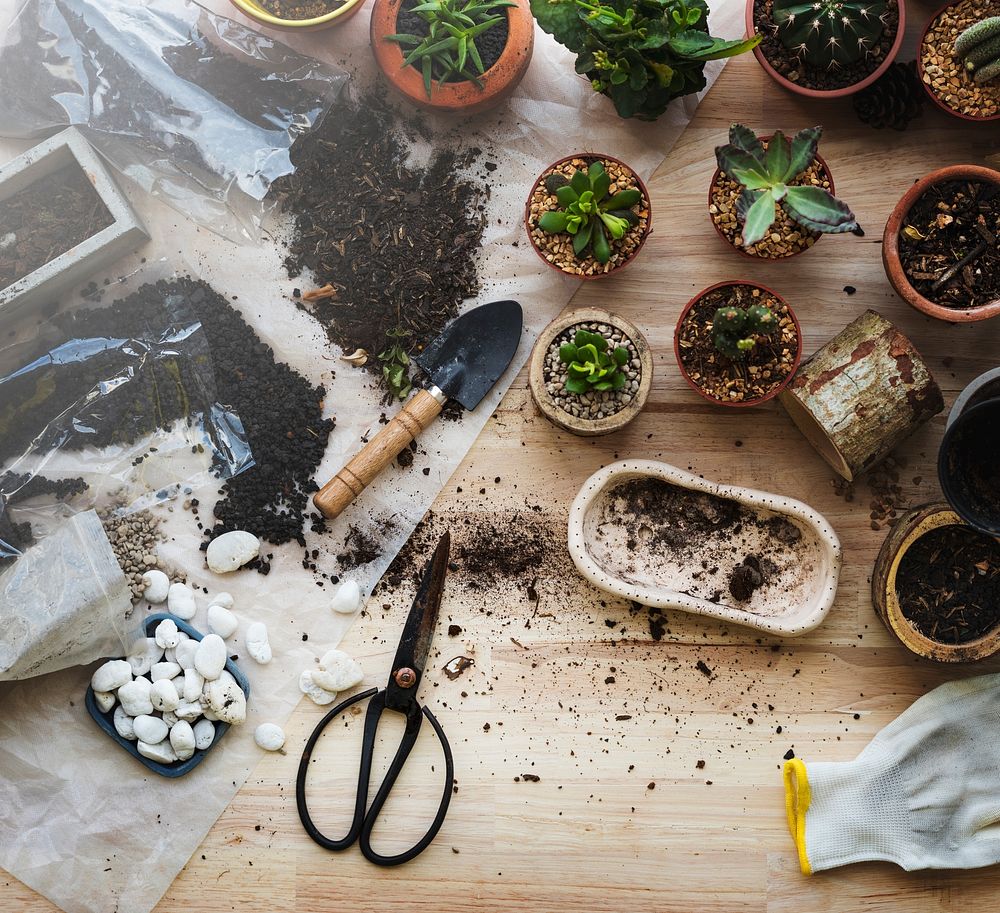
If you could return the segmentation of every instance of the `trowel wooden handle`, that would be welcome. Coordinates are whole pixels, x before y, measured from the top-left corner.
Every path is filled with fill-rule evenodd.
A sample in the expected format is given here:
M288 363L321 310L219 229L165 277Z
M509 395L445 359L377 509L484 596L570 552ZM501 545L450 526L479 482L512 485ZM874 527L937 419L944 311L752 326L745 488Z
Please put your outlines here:
M313 496L313 504L327 519L334 519L387 467L406 446L431 424L442 411L444 396L439 399L426 390L420 390L406 402L401 410L341 471Z

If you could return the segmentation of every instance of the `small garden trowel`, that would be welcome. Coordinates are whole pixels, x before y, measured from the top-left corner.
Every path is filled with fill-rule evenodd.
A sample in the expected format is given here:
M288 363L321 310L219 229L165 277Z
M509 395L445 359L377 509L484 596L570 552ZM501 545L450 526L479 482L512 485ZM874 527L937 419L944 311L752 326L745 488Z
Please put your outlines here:
M447 400L453 399L470 411L476 407L504 373L516 352L521 337L523 318L521 306L511 299L483 304L455 319L414 361L428 376L432 386L411 396L398 414L331 480L313 498L314 505L328 519L336 518L418 434L425 430L441 412Z

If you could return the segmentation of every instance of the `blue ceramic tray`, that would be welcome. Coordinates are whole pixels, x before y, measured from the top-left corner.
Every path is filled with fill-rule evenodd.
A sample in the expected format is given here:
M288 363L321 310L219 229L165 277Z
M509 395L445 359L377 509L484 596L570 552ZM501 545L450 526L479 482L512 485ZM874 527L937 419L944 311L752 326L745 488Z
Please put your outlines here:
M190 759L166 764L144 757L138 751L136 742L124 739L118 733L113 724L114 709L104 714L97 705L93 688L88 686L85 701L87 709L99 727L124 749L141 763L154 772L168 778L177 778L185 775L204 760L205 756L216 746L229 728L229 724L220 721L214 722L216 733L212 744L208 749L196 750ZM174 621L180 631L184 632L192 639L200 641L204 635L186 622L169 613L158 613L147 617L145 624L146 635L152 637L156 627L162 620L169 619ZM227 659L225 668L232 675L249 699L250 689L248 680L231 659Z

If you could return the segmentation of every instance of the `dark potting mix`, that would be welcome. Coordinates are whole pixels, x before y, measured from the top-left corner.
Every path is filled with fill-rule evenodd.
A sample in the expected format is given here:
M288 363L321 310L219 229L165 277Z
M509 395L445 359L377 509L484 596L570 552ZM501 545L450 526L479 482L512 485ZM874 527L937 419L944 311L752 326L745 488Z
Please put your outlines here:
M963 524L936 527L919 538L903 555L896 574L896 592L902 614L923 634L930 639L947 644L962 644L983 636L1000 624L1000 541Z
M916 202L907 215L899 235L899 256L904 272L916 291L929 300L942 306L960 309L975 307L1000 300L1000 185L973 181L948 181L931 187Z
M110 226L114 220L82 168L69 166L34 182L18 192L0 202L0 288L5 288Z
M501 17L500 21L473 39L482 61L484 72L489 70L500 58L506 46L509 34L509 25L506 8L499 8L493 12ZM429 35L429 24L418 14L411 12L412 8L418 5L418 0L407 0L402 6L397 17L397 33L414 35L423 38ZM458 81L459 77L445 81ZM407 53L408 48L404 47L402 52Z
M301 20L321 17L333 12L344 5L345 0L256 0L258 6L268 13L280 19L295 20Z

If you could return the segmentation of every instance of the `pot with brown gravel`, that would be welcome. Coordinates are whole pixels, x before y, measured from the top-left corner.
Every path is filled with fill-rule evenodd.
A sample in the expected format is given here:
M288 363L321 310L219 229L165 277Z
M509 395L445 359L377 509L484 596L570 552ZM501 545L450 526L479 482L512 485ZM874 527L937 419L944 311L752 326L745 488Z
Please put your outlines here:
M624 269L638 255L651 231L652 215L648 190L639 176L622 161L607 155L577 153L551 164L534 182L525 207L524 222L529 239L538 256L549 266L571 276L583 279L600 279Z
M653 369L652 356L646 339L636 326L618 315L596 308L580 308L554 320L539 335L532 352L529 370L529 386L533 400L541 413L559 427L581 436L598 436L620 430L635 418L644 407L651 389Z
M479 6L474 26L456 17L463 7L457 0L435 0L419 3L414 0L374 0L370 25L370 40L376 62L390 86L413 104L431 110L462 115L478 114L498 106L510 96L527 71L533 51L534 23L528 0L488 0ZM455 46L442 47L438 36L452 37L456 28L464 32Z
M914 184L895 207L885 227L883 238L883 263L888 277L896 292L914 308L930 316L951 322L977 321L1000 315L1000 172L977 165L959 165L937 170Z
M776 396L792 379L801 357L801 329L794 312L781 297L766 287L743 281L718 283L700 292L684 308L677 323L674 335L675 356L683 377L693 390L713 403L737 407L757 406Z
M917 55L918 72L924 89L936 105L953 116L971 122L988 122L1000 119L1000 21L1000 4L995 0L961 0L956 3L948 3L931 17L920 38Z

